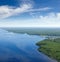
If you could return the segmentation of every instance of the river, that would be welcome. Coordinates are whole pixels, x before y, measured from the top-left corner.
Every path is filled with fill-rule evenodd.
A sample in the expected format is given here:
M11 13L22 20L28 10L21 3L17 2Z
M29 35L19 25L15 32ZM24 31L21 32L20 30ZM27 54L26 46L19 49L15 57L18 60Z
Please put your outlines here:
M37 42L42 40L46 38L41 36L35 35L31 35L24 33L26 34L22 34L10 32L6 31L7 30L0 29L0 62L54 62L56 61L52 59L40 52L39 53L37 49L39 48L36 46L36 44Z

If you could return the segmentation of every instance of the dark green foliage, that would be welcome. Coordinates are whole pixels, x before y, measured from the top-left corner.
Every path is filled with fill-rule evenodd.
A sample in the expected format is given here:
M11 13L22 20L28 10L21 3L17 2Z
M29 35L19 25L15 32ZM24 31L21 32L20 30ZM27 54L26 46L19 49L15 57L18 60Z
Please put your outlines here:
M9 27L11 28L7 27L7 28L1 28L4 29L10 32L21 33L25 33L35 35L42 35L55 36L60 36L60 28L41 28L29 27L19 27L21 28L17 27L18 28L14 27L16 28L12 27Z
M57 39L46 39L41 42L39 42L35 45L38 45L40 47L38 49L39 51L44 53L50 57L55 59L59 62L60 62L60 38L55 38Z

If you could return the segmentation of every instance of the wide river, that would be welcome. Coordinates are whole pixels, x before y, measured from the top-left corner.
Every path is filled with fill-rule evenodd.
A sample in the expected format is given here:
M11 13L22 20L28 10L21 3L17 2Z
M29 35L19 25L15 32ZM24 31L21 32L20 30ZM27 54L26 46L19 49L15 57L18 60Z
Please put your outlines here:
M45 39L44 37L36 35L29 35L25 33L26 34L21 34L10 32L0 29L0 62L55 62L55 61L51 59L42 53L40 51L39 53L37 49L39 48L36 46L36 44L37 42L42 40Z

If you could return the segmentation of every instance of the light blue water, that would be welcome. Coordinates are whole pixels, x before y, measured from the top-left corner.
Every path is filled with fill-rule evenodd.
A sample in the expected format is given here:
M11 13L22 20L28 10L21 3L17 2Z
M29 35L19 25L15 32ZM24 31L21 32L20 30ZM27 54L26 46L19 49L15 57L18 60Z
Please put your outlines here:
M37 47L38 48L35 44L39 41L43 40L45 38L40 36L34 35L29 35L25 33L26 34L19 34L10 32L0 29L0 62L55 62L55 61L49 58L45 55L37 51Z

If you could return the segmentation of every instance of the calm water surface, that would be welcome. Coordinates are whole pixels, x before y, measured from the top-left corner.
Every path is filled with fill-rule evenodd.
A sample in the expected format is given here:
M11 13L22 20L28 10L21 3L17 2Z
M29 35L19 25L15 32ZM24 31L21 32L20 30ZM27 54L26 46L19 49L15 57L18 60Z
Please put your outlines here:
M35 44L39 41L43 40L45 38L40 36L34 35L29 35L25 33L26 34L19 34L10 32L0 29L0 62L55 62L55 61L49 58L45 55L37 51L37 47L38 48Z

